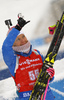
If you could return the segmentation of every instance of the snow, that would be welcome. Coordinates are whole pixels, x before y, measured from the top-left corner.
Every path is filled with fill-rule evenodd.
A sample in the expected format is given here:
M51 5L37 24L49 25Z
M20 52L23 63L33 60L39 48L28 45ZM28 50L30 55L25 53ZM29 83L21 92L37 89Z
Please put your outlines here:
M52 88L51 89L64 97L64 93L56 89Z
M51 0L12 0L8 1L10 0L4 0L6 1L2 0L3 1L0 0L0 28L1 26L0 31L0 50L2 46L2 44L6 36L8 28L7 30L7 28L4 23L4 20L10 18L11 18L14 25L16 24L17 16L18 13L21 12L22 12L22 13L25 17L26 20L31 20L31 24L30 22L25 28L24 26L23 30L28 38L29 39L31 39L34 34L33 33L34 30L36 26L39 21L39 20L43 15L44 17L45 12L47 11L48 7L50 4ZM11 100L16 97L17 97L16 91L16 87L13 79L11 77L0 81L0 100ZM55 77L53 82L51 83L59 81L64 79L64 58L60 60L56 60L54 64L55 73ZM43 55L45 55L47 51L50 44L47 44L42 46L36 47L36 48L44 53ZM61 95L64 96L64 93L58 90L51 87L52 90L55 91ZM62 50L64 49L63 45L64 43L64 39L61 45L60 50L62 49ZM3 68L0 68L1 70L5 67L6 68L8 67L4 65ZM0 57L1 61L2 59L2 54Z
M63 71L64 67L64 57L63 59L55 61L54 65L55 73L55 77L54 81L56 81L64 79L64 74L63 76L64 72L64 69Z
M6 99L10 100L11 100L11 99L16 96L16 91L15 93L16 89L14 82L12 78L7 78L9 79L2 80L0 83L0 100L3 100L3 99L8 100ZM10 97L12 96L12 98ZM2 88L2 86L3 86L3 87ZM1 98L2 96L2 99Z

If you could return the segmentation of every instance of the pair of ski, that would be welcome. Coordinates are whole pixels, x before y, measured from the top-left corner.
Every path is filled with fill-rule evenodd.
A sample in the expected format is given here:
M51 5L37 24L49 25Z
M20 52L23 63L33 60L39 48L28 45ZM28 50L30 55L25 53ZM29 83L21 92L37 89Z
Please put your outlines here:
M42 67L39 74L36 82L34 86L34 88L30 96L29 100L45 100L47 89L50 78L50 76L46 71L47 68L52 67L53 67L54 62L58 52L60 45L64 35L64 12L63 12L59 22L57 23L55 33L54 35L51 43L48 51L46 56Z

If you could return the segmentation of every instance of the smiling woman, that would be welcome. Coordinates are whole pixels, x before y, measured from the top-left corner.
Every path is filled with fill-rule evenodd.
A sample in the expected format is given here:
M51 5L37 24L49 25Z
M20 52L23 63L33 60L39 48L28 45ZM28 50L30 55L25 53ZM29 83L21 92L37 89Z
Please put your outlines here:
M19 99L24 100L29 100L30 95L26 95L26 96L23 94L30 94L32 92L34 85L36 81L41 68L42 68L44 59L43 56L44 55L41 55L39 51L35 49L32 49L32 46L24 34L23 32L22 34L22 29L29 21L24 20L23 18L19 18L18 21L17 25L13 28L12 29L9 33L4 41L2 48L3 58L10 71L11 75L12 76L17 87L17 91ZM54 69L52 68L49 70L47 70L48 75L50 72L50 78L54 76ZM16 57L18 61L18 65L16 67ZM53 94L50 91L50 94L52 94L52 100L54 100ZM43 84L45 85L44 81ZM47 97L48 99L48 94ZM27 60L27 64L26 62ZM51 73L52 71L52 75ZM44 70L44 67L43 68Z
M18 35L13 45L14 46L21 46L27 43L28 41L25 35L23 34L19 34L21 35Z
M24 34L21 34L22 32L21 33L20 31L20 35L18 35L12 47L13 49L14 50L18 52L20 52L29 53L30 49L30 42L29 42Z

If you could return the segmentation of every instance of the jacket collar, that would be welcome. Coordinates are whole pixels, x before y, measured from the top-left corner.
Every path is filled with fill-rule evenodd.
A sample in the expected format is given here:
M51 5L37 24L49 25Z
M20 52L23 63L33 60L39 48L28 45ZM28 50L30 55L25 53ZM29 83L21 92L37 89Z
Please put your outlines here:
M32 46L31 44L29 53L18 52L14 51L15 54L21 55L25 57L29 56L30 54L31 56L32 50Z

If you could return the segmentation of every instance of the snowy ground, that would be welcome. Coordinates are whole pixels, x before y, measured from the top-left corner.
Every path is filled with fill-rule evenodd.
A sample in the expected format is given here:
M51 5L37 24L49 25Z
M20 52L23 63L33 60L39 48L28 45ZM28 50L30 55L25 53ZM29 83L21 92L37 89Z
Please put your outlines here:
M30 38L31 40L32 35L34 35L33 32L40 18L44 15L47 10L51 0L14 0L8 1L10 0L4 0L6 1L2 0L2 1L0 0L0 26L1 27L0 30L1 34L0 35L1 39L0 40L0 50L2 45L2 44L6 36L7 30L8 30L4 23L4 20L8 18L11 18L14 24L16 24L17 16L18 13L21 12L22 12L22 13L28 21L29 18L31 21L31 23L25 27L28 27L23 29L23 30L26 34L29 40ZM51 84L50 82L50 86L52 90L52 91L56 98L54 99L57 100L64 100L64 64L63 66L64 62L64 57L63 59L64 55L59 61L59 59L55 61L54 65L55 73L55 78L53 82ZM16 99L13 99L17 97L16 93L16 89L13 79L10 77L4 79L3 78L3 76L2 78L0 73L0 75L1 79L2 79L4 80L1 80L0 81L0 100L14 100ZM37 49L41 51L41 54L42 52L44 56L45 56L50 44L45 44L47 45L41 45L36 47ZM7 66L5 65L4 64L2 68L2 64L0 63L0 70L4 70L6 68L7 70ZM63 41L59 51L63 52L64 48L64 39ZM0 55L0 61L2 60L2 55ZM4 75L4 74L8 72L4 71L2 74Z

